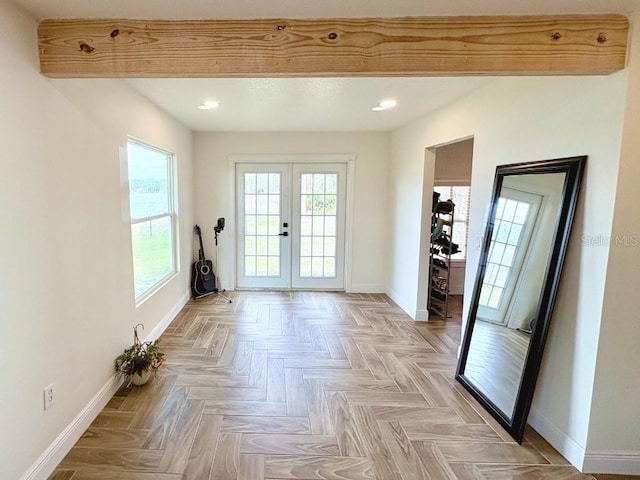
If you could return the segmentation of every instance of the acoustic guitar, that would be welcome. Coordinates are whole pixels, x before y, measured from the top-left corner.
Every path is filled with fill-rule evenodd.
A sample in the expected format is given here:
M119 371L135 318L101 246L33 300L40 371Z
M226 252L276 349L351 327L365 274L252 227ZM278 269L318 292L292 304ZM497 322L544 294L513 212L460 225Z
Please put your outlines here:
M211 294L216 292L216 279L213 270L213 266L211 261L206 259L202 239L200 226L196 225L194 227L194 233L198 235L200 248L199 250L198 261L194 262L192 272L192 295L196 298Z

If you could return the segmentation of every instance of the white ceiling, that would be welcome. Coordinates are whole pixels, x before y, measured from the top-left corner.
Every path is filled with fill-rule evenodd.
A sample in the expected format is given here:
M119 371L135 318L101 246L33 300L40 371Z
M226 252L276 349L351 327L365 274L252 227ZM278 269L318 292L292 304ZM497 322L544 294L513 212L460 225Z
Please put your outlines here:
M423 115L491 81L487 77L463 78L345 78L255 79L132 79L125 82L194 131L347 131L390 130L406 122ZM76 0L13 0L38 19L49 18L213 19L391 17L412 16L558 14L569 13L629 13L639 6L639 0L346 0L121 0L98 1ZM396 109L375 113L370 109L385 98L396 98L399 103ZM202 111L195 108L206 99L215 99L221 102L221 108L214 111Z
M173 19L237 19L260 18L325 18L476 15L508 15L586 13L626 13L638 6L638 0L111 0L107 1L89 0L14 0L37 18L102 18Z
M130 79L127 83L194 131L352 131L391 130L409 121L450 102L490 81L488 77L478 78L304 78L258 79ZM398 107L385 111L375 112L370 109L387 97L398 100ZM196 107L206 100L217 100L222 104L218 110L201 111Z

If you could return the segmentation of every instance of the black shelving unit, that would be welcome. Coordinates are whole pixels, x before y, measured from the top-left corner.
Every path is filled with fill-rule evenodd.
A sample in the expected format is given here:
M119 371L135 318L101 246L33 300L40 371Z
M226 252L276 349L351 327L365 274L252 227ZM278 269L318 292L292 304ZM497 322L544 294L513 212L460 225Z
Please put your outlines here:
M446 318L448 314L448 310L450 275L451 256L459 252L458 245L452 242L452 236L454 221L455 204L450 200L438 201L438 196L434 192L430 245L430 257L428 300L428 308L430 316Z

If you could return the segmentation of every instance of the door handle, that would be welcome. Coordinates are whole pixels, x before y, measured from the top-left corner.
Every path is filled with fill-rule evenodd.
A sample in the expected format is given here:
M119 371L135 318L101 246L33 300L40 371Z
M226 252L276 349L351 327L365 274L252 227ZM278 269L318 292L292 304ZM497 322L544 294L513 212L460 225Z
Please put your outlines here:
M280 236L288 237L286 236L288 236L288 232L283 232L278 234Z

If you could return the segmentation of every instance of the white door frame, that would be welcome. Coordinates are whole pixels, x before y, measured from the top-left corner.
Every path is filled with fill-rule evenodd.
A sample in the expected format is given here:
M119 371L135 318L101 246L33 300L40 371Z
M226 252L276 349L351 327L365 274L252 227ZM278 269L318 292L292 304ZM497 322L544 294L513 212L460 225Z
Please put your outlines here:
M229 242L232 250L230 254L234 260L234 267L225 283L230 287L237 285L237 249L235 240L237 233L237 220L238 216L237 207L236 164L249 163L347 163L347 175L345 229L344 262L344 283L346 292L352 291L351 277L353 226L354 188L355 162L358 154L352 154L233 154L227 156L229 164L229 182L231 186L229 199L230 205L234 205L233 218L227 220L227 224L231 223L229 230L234 236L234 241Z

